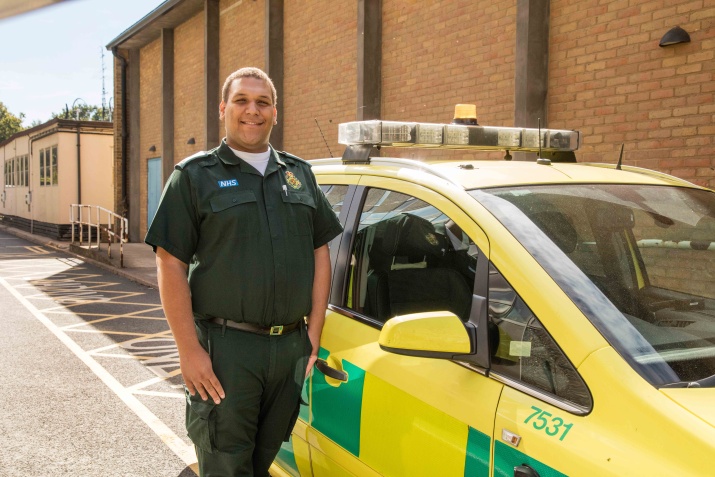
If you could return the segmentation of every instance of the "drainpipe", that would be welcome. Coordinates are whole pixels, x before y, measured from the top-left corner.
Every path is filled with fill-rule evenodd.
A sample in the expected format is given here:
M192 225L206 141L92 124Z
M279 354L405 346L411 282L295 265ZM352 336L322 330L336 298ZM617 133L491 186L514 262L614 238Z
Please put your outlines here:
M77 139L76 145L77 149L77 203L80 204L82 203L81 192L81 169L80 136L80 123L78 120L76 125L77 129L76 139Z
M121 109L122 113L121 130L121 171L122 175L121 186L122 216L126 217L128 209L127 188L128 175L127 166L127 125L126 102L126 75L127 61L118 53L117 46L111 50L115 58L120 61L121 69Z
M34 165L33 148L33 139L28 134L29 166L30 170L29 177L28 192L30 196L30 203L29 205L31 229L30 232L32 234L34 230L34 208L32 205L32 183L34 176L33 172L34 170L33 163Z

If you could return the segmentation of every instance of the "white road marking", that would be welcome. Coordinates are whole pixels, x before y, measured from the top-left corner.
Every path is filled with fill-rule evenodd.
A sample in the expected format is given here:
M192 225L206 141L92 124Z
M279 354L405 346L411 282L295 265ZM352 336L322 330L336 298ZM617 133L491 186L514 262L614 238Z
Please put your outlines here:
M181 399L185 399L185 394L181 393L174 393L164 392L150 391L138 390L133 392L133 394L138 394L158 397L177 398Z
M178 457L188 466L195 468L196 456L193 447L188 445L180 438L142 403L126 388L119 383L107 370L96 361L29 301L10 285L4 278L0 278L0 284L10 292L27 310L51 332L105 383L141 420L146 423ZM147 394L151 391L143 391L142 394Z
M165 381L167 378L175 376L181 373L179 369L165 377L156 377L134 385L133 385L126 389L132 392L135 393L143 388Z

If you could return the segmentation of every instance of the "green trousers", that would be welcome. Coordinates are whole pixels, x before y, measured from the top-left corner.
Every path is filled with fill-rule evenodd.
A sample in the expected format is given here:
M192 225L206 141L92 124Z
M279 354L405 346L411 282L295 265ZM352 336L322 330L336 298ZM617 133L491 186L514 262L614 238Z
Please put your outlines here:
M225 392L225 397L218 406L211 400L203 401L198 393L194 397L187 393L186 422L188 434L196 448L201 477L267 477L269 467L277 454L283 441L288 440L298 414L306 367L311 348L305 325L286 335L272 336L246 332L197 320L196 327L200 341L211 357L213 369Z

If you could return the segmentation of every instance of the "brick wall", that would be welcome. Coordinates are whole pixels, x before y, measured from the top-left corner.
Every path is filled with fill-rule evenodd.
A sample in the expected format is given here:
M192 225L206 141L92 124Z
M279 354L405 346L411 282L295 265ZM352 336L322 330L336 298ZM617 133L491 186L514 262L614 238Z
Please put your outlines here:
M148 227L147 197L148 193L147 176L147 160L158 157L162 157L162 114L161 101L162 97L161 68L162 64L161 51L162 43L161 39L157 39L140 50L140 67L141 71L140 80L140 145L139 149L140 161L140 181L139 185L140 213L140 230L143 237ZM152 145L156 148L155 152L148 151Z
M616 162L621 143L625 143L624 163L663 171L715 189L715 8L710 0L552 0L551 5L549 67L548 126L581 130L585 134L579 161ZM455 103L476 103L480 124L513 126L516 22L516 0L420 2L412 0L382 0L382 118L396 120L450 122ZM337 142L337 123L355 120L357 92L357 2L309 1L284 3L284 94L279 100L279 119L284 125L284 148L307 159L328 156L328 150L314 119L318 121L334 157L344 150ZM204 148L204 15L203 11L175 28L175 129L175 161ZM265 0L220 0L219 74L221 83L229 73L243 66L265 67ZM157 145L157 157L161 154L160 84L157 89L160 61L160 41L147 45L142 52L141 154L144 159L151 144ZM121 102L119 66L115 61L116 201L120 208ZM447 155L456 158L482 158L485 154L386 148L381 154L405 157ZM657 46L662 35L677 24L691 33L691 43L663 48ZM143 160L141 192L142 230L146 220L146 164ZM486 156L500 160L501 152ZM196 145L185 143L194 136Z
M383 0L382 59L382 115L383 119L435 122L450 122L453 116L455 103L476 104L480 124L512 126L514 118L514 66L516 11L516 0L497 0L489 2L417 2L410 0ZM383 155L411 157L417 154L423 157L427 155L424 150L385 148ZM483 158L485 154L475 154L452 150L451 157Z
M253 66L264 69L265 61L264 43L265 39L265 0L221 0L219 5L220 13L219 67L220 89L226 77L234 71L242 67ZM219 123L219 133L220 137L226 136L223 121L219 120L217 110L216 119ZM216 95L220 97L221 92L217 90Z
M549 82L549 126L579 129L584 133L584 144L578 157L580 161L617 162L621 144L625 143L624 164L656 169L715 189L715 105L713 73L715 69L715 4L707 0L613 0L553 0L551 4ZM663 48L657 45L663 35L677 24L689 32L692 42Z
M174 157L176 163L197 152L205 149L205 108L204 91L205 87L204 72L204 13L201 12L174 29L174 35ZM195 140L195 144L191 145L186 143L192 136Z
M329 157L329 153L315 120L316 118L334 156L342 155L342 149L337 142L338 123L355 120L357 68L357 2L339 2L327 0L318 0L310 2L284 2L284 96L278 99L278 120L284 123L284 149L306 159L322 157Z

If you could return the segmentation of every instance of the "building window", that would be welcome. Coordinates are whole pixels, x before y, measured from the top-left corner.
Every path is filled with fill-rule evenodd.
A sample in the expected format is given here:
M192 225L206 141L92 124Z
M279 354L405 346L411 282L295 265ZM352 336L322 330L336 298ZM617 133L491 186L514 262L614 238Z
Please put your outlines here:
M23 155L18 158L18 165L19 169L18 182L19 185L25 187L29 186L29 155Z
M58 168L57 147L55 146L40 150L40 186L49 186L58 184Z
M12 185L12 172L11 174L12 166L12 159L10 159L5 161L5 173L4 182L5 186L9 186L8 187Z
M15 158L6 160L4 168L4 183L6 187L23 186L29 186L29 155L24 155Z
M40 153L40 164L39 168L40 176L40 186L44 186L45 184L45 170L44 166L45 156L45 150L41 148Z

